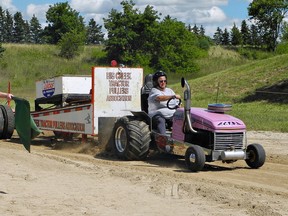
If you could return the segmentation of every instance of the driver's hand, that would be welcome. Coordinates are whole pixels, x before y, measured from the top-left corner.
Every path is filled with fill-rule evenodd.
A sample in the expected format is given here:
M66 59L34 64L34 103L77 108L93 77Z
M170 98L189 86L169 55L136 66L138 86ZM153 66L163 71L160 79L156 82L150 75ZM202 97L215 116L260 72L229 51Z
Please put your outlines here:
M176 99L181 99L181 96L179 95L175 95L176 97ZM182 107L182 103L181 102L178 106L178 108Z
M14 95L9 93L7 93L6 98L8 101L12 100L12 97L14 97Z

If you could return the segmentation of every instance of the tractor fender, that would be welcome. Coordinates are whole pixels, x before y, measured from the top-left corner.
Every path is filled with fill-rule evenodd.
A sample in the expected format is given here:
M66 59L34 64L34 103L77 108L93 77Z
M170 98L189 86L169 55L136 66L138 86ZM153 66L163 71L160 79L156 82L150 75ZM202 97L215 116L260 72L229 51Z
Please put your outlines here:
M138 119L136 120L144 121L148 126L149 124L149 128L151 132L152 130L152 119L146 112L140 111L131 111L131 112L133 115L134 116Z

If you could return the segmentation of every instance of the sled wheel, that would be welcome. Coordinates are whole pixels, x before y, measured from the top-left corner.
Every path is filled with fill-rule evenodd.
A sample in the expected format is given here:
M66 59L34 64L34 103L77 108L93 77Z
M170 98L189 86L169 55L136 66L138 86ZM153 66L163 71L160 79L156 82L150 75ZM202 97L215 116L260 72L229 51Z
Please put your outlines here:
M186 150L185 157L185 161L188 168L189 169L193 172L197 172L203 169L203 168L205 164L205 155L201 147L194 145L192 146L191 146Z
M4 126L2 134L2 138L5 139L10 139L12 136L14 131L15 125L15 117L13 112L11 108L7 105L1 105L1 108L4 119Z
M247 165L252 168L255 169L259 168L259 167L263 166L264 162L265 162L266 154L264 148L259 144L250 144L252 145L248 145L246 151L247 157L246 161L245 159Z
M2 139L3 134L4 130L4 126L5 122L3 114L1 108L0 111L0 139Z
M129 120L126 116L118 120L115 124L113 131L113 136L114 140L113 141L115 152L118 157L122 159L133 160L145 160L149 152L149 147L151 140L150 132L149 127L145 122L136 120Z

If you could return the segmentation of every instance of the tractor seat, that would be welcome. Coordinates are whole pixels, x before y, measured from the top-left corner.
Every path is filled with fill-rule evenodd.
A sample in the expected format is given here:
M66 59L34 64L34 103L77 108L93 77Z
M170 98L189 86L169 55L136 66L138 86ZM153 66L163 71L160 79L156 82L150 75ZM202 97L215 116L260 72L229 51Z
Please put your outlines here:
M145 76L144 81L144 85L141 89L141 110L147 113L148 113L148 100L149 94L151 90L153 87L153 74L149 74Z

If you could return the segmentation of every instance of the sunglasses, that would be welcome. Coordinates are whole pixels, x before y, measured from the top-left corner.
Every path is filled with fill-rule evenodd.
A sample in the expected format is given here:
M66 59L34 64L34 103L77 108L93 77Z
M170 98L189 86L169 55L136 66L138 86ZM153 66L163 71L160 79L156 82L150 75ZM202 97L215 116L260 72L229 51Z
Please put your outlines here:
M159 83L167 83L167 80L159 80Z

